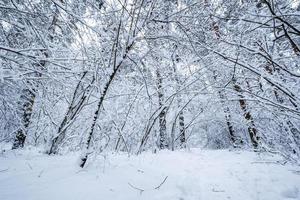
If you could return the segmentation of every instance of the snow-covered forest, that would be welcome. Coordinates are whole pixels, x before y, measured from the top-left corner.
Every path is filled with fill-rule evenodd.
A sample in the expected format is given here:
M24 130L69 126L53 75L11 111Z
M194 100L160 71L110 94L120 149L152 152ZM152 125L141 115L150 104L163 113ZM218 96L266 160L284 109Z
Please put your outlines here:
M295 0L0 0L0 200L39 199L52 199L33 186L44 185L33 180L49 176L43 183L46 188L51 178L59 178L67 174L73 178L63 184L53 184L47 193L56 193L53 199L155 199L163 200L230 199L300 199L300 0ZM235 180L228 176L217 175L221 172L242 176ZM211 189L209 179L219 180ZM145 187L131 181L135 178L143 183ZM260 170L250 170L258 164ZM187 171L194 172L189 175L182 173ZM94 179L102 180L101 185ZM73 185L78 182L85 185ZM283 189L282 184L289 184Z

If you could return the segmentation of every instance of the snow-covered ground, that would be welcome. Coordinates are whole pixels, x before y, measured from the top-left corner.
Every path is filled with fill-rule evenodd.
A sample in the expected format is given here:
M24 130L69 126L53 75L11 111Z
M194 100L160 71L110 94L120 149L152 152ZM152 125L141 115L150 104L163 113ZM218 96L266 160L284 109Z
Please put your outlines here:
M224 200L228 199L235 200L275 200L300 199L300 168L289 164L283 165L277 162L281 160L279 156L268 154L258 154L251 152L242 152L223 150L207 150L193 149L189 151L175 152L164 151L157 154L147 153L137 156L128 156L124 154L115 154L111 153L97 157L84 170L77 166L78 154L70 154L63 156L48 156L32 150L8 151L0 154L0 200L147 200Z

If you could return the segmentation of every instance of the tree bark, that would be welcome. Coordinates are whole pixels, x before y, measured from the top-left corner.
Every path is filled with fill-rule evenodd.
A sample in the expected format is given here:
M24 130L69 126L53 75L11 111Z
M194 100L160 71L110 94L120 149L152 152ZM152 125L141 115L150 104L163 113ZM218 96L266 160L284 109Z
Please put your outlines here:
M84 154L81 159L80 166L82 168L84 167L88 158L91 140L94 133L96 123L99 116L100 110L103 103L104 99L111 84L121 64L118 64L120 65L116 68L114 70L110 76L108 81L105 86L102 94L99 100L96 111L95 112L93 117L93 121L88 136L85 147L86 152L84 152Z
M164 95L162 87L162 78L160 73L158 69L156 70L157 80L157 85L158 91L157 89L159 105L159 109L161 109L161 111L159 115L159 145L158 143L159 149L164 149L168 148L169 145L168 145L166 129L166 108L164 105Z
M226 98L222 91L218 91L219 97L221 100L221 102L225 116L226 124L228 129L230 142L231 142L234 148L239 147L239 145L243 144L243 140L242 140L236 136L234 128L232 123L232 119L230 109L226 104L225 102Z
M255 149L258 148L259 144L259 139L257 135L257 130L255 125L254 120L249 109L246 101L242 93L242 89L235 80L234 83L234 88L238 93L239 98L240 96L239 102L241 109L244 113L244 117L247 123L248 128L248 132L250 139L250 140L252 144Z
M91 82L87 87L82 90L84 91L80 91L80 89L82 85L82 81L85 77L87 74L87 72L84 72L74 91L73 97L71 102L65 115L63 120L59 126L56 136L52 139L51 144L51 146L48 152L49 156L51 154L56 154L58 153L59 145L62 143L66 136L66 133L68 126L80 111L83 105L88 97L88 95L91 85L94 83L95 79L94 77ZM82 93L78 98L78 93L79 93L82 92Z
M31 120L32 112L35 101L36 95L36 91L38 87L38 83L29 83L29 81L27 81L28 85L33 87L25 89L22 91L21 100L23 105L21 110L22 112L22 123L21 127L17 132L12 148L12 149L16 149L24 146L28 130L29 125ZM57 7L53 16L52 21L48 29L48 30L51 34L48 35L50 41L52 42L54 38L52 34L56 33L55 32L55 28L57 24L58 20L58 16L59 12ZM46 61L44 60L39 60L38 62L34 63L33 64L33 68L44 70L46 66ZM47 50L41 50L40 52L45 58L49 58L49 54ZM41 73L36 72L36 77L41 77ZM44 43L43 46L45 46Z
M21 109L22 114L21 121L22 126L18 130L15 137L13 144L12 149L16 149L24 147L24 145L26 138L30 121L32 115L32 111L36 95L35 96L35 92L27 88L22 90L21 101L22 102Z

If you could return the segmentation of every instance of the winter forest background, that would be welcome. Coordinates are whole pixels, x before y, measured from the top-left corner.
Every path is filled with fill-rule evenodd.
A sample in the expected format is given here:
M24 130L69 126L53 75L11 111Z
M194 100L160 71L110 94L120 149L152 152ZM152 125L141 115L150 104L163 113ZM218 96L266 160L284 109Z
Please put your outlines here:
M300 199L300 13L300 0L0 0L0 200L98 200L226 200L283 200Z
M157 152L162 149L174 150L197 147L213 149L237 148L250 150L276 152L293 162L299 162L300 150L300 2L296 0L93 0L1 0L0 8L0 142L13 142L13 149L29 146L38 146L43 148L47 154L62 154L72 151L82 151L80 166L84 166L90 155L97 154L107 150L132 154L138 154L147 150Z

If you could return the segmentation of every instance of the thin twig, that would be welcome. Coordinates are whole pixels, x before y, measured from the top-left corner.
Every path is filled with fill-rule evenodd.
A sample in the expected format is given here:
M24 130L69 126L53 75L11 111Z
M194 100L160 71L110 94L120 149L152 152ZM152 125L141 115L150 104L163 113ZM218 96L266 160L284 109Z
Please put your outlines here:
M167 175L162 182L156 187L153 189L158 189L156 190L160 189L160 187L164 184L168 177Z
M159 190L161 186L165 183L168 177L167 175L160 184L152 189L148 189L148 190L137 187L128 182L128 185L134 189L138 190L140 193L141 195L144 191Z
M0 172L4 172L9 170L9 168L1 170L0 171Z
M41 170L38 176L40 178L44 171L45 170Z
M137 187L128 182L128 185L133 188L139 191L141 195L145 190Z
M28 163L26 163L31 170L33 169L31 165Z

